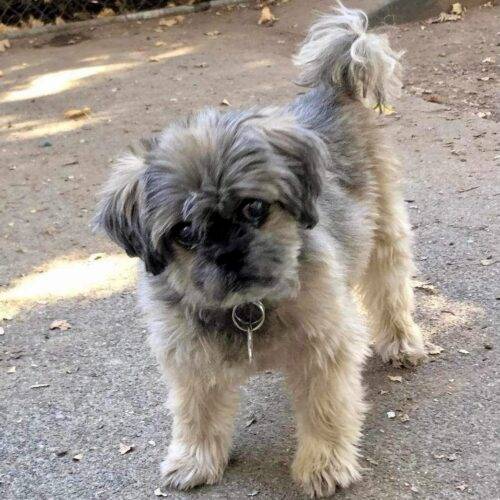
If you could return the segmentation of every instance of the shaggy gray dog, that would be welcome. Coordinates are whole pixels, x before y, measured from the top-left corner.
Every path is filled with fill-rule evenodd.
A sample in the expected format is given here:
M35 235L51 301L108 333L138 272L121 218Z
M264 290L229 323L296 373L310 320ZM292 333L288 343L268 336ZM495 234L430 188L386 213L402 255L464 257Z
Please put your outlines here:
M366 33L367 19L362 12L339 6L334 13L323 16L312 28L294 61L302 68L300 83L311 89L286 107L222 112L210 108L170 126L148 144L143 155L132 154L119 160L100 201L95 223L132 256L141 257L140 299L148 320L152 345L169 386L169 402L173 417L172 441L161 471L167 484L182 489L219 481L227 464L240 385L252 374L268 368L283 370L294 402L297 422L298 447L292 470L294 478L310 496L330 495L338 485L345 487L360 477L357 449L364 412L361 372L370 341L354 297L355 290L362 299L373 334L374 348L385 361L417 363L426 356L423 337L412 319L410 230L398 183L398 165L374 122L374 113L362 103L382 105L399 90L399 54L393 53L385 37Z

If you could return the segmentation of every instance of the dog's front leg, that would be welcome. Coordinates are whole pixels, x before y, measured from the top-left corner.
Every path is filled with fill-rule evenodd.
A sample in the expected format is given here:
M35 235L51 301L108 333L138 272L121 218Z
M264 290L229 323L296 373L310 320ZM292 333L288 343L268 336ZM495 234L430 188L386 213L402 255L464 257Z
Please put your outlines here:
M333 325L330 337L324 334L323 339L313 338L311 344L301 349L301 354L294 359L301 360L288 370L287 377L293 397L297 422L298 448L292 468L293 477L311 497L321 497L333 494L337 485L346 487L360 478L357 445L361 435L361 428L365 409L361 378L362 364L367 350L365 342L359 337L357 342L355 330L360 328L358 323L353 331L353 343L346 338L333 340L334 332L338 325Z
M188 489L201 484L214 484L220 480L227 462L232 437L234 416L237 409L239 392L237 385L229 383L226 378L214 376L208 373L204 376L195 376L184 371L169 370L167 375L170 388L169 403L173 418L172 437L167 458L162 462L161 471L166 485L181 489Z

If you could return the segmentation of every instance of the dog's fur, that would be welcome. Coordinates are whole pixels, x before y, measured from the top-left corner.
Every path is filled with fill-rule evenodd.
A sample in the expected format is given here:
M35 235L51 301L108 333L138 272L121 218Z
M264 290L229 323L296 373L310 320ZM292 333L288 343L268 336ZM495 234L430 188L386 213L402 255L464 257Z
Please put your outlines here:
M294 61L302 68L300 82L311 89L283 108L220 112L209 108L167 128L147 145L143 155L132 154L120 160L102 196L95 222L132 256L139 256L144 264L140 282L140 298L151 330L151 343L170 388L169 404L173 415L172 441L161 471L168 485L183 489L220 480L227 462L240 385L254 372L270 368L282 370L286 376L297 416L298 449L293 465L293 477L311 497L331 494L337 485L345 487L360 477L357 448L365 409L361 374L370 341L352 295L357 288L363 299L373 333L374 347L384 361L416 363L425 357L424 339L412 319L410 227L399 187L398 164L381 136L373 115L360 101L383 105L399 86L399 54L394 53L383 36L366 34L367 20L364 13L339 6L334 14L325 15L313 27ZM264 325L254 336L254 363L247 361L246 338L231 323L231 307L255 300L263 300L268 314ZM270 203L270 215L260 228L237 219L244 199L260 199ZM181 221L189 221L199 241L196 249L187 249L176 243L173 232Z

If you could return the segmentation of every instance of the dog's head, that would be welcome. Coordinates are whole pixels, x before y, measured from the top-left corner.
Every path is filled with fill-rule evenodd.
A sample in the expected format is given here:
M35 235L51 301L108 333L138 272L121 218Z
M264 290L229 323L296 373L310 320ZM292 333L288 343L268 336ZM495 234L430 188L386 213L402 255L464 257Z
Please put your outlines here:
M190 304L210 306L229 306L252 300L290 296L296 291L298 284L298 260L302 242L301 231L312 228L318 222L317 201L328 156L326 146L316 134L296 124L291 117L271 113L221 113L215 110L206 110L182 122L171 126L149 143L143 156L130 155L119 161L103 193L96 216L96 225L101 228L131 256L141 257L149 274L159 275Z

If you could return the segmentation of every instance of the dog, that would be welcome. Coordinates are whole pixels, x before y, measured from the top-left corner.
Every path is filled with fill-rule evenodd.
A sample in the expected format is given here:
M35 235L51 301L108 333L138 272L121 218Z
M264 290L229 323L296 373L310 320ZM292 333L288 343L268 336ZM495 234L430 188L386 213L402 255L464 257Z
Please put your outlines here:
M370 349L370 337L356 298L361 297L375 350L385 362L416 364L427 357L423 335L413 320L411 232L399 184L399 165L376 123L373 106L384 106L400 91L400 54L392 51L385 36L367 33L368 17L362 12L339 6L315 22L293 61L301 70L298 83L309 89L286 106L244 110L205 109L173 124L145 144L142 153L130 153L118 161L99 202L94 224L131 255L142 259L138 296L151 332L151 344L169 388L169 406L174 420L168 455L160 467L166 485L182 490L219 481L228 462L239 389L249 376L266 369L283 371L295 408L298 445L292 468L293 478L311 498L325 496L360 479L359 444L366 406L363 399L362 368Z

